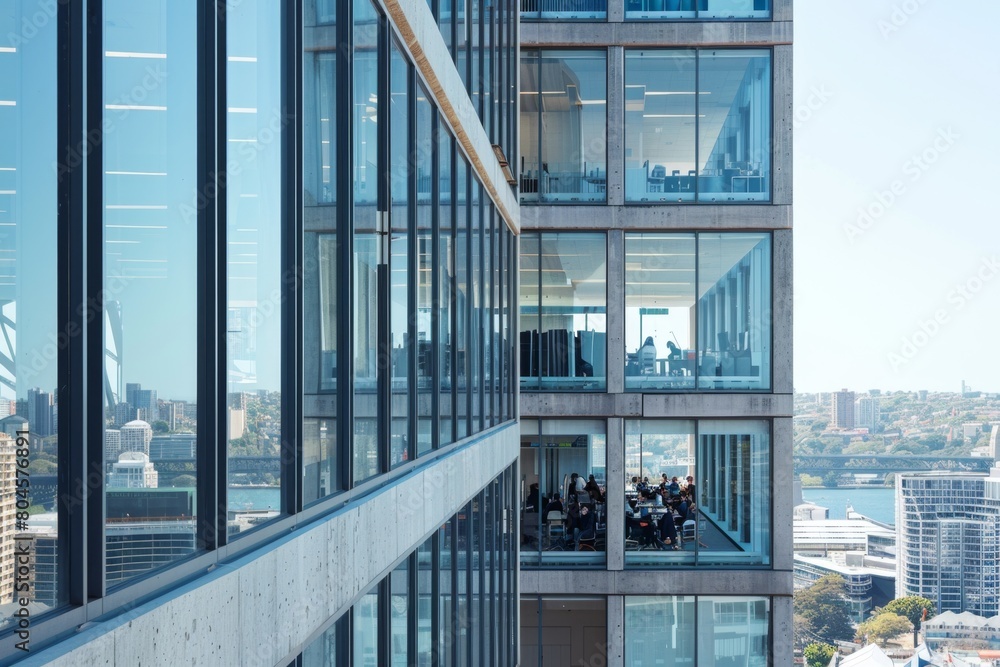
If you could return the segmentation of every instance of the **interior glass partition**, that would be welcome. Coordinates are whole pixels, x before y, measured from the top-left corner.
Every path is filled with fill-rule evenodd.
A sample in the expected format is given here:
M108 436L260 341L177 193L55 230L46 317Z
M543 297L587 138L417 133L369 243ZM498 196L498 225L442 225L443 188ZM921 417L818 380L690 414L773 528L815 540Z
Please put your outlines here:
M768 389L771 383L771 237L769 233L698 234L698 383L700 389Z
M607 322L606 294L607 236L602 233L526 233L521 237L520 300L521 327L520 338L521 389L600 391L607 387Z
M696 235L671 233L635 233L625 235L625 385L627 390L690 389L695 387L696 277Z
M521 565L526 566L558 566L566 563L598 565L605 561L607 512L609 506L606 501L606 422L602 420L538 420L528 419L521 422L521 450L520 454L521 484Z
M771 549L771 502L770 423L762 420L647 420L625 421L625 545L627 566L752 566L769 564Z
M771 182L771 51L763 49L672 50L666 49L626 50L625 80L626 202L769 202Z
M691 19L695 20L718 19L766 19L771 17L771 0L625 0L625 18L631 20L672 20Z
M601 202L606 200L607 168L606 152L607 112L607 84L606 51L553 50L549 51L523 51L521 56L520 127L521 164L520 193L522 202L569 203Z

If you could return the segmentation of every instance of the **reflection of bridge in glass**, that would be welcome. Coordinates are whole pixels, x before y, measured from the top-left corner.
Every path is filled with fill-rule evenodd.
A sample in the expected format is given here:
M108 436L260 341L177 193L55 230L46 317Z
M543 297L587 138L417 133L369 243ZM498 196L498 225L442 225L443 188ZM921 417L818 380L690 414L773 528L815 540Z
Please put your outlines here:
M271 473L276 475L280 473L280 458L273 456L230 456L228 460L227 469L229 473L237 474L254 473ZM191 474L195 471L196 459L191 458L187 459L164 459L152 461L157 471L161 473Z
M970 472L988 472L995 461L990 457L955 457L895 455L797 455L793 457L795 473L824 474L831 472L867 474L876 473L895 473L943 470Z

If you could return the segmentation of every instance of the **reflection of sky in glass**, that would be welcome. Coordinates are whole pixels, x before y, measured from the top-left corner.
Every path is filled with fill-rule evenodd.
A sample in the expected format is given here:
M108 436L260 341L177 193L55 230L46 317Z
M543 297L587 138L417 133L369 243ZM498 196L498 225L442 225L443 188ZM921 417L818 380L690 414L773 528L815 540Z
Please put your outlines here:
M138 382L167 398L193 400L196 396L197 219L196 182L197 167L196 84L196 54L193 1L131 3L124 0L105 0L104 118L105 290L122 305L122 382Z
M26 398L28 389L36 386L51 392L56 384L56 194L55 144L56 138L56 27L54 19L47 21L39 28L29 20L40 9L37 2L3 0L0 4L0 312L0 395L4 398ZM24 28L27 19L30 29Z

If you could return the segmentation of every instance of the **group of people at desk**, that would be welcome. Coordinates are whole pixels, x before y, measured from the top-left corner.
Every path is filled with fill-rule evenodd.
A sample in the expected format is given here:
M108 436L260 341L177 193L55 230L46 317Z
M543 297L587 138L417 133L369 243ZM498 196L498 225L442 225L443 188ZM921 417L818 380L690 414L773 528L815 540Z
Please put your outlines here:
M626 376L654 375L679 376L694 376L696 352L692 350L683 350L671 341L667 342L668 354L666 358L658 358L655 344L652 336L648 336L637 352L626 354ZM759 367L752 365L748 333L737 335L735 344L731 343L728 332L720 332L718 336L719 347L718 352L709 351L702 355L699 370L702 377L730 376L755 377L759 375Z
M650 485L648 478L632 477L631 490L626 492L626 548L633 544L637 549L649 548L665 550L681 550L685 524L693 527L698 515L694 479L690 475L686 479L686 484L682 484L676 476L669 480L664 472L658 485ZM693 540L695 533L691 529L690 534Z
M543 508L541 515L547 521L559 521L563 529L561 538L550 544L549 549L566 549L571 548L575 551L581 551L581 542L586 550L595 550L598 533L598 519L605 502L604 490L591 473L586 483L578 473L572 473L568 485L568 492L565 502L560 493L556 491L548 500L540 498L538 482L531 484L528 496L525 503L525 514L536 512Z

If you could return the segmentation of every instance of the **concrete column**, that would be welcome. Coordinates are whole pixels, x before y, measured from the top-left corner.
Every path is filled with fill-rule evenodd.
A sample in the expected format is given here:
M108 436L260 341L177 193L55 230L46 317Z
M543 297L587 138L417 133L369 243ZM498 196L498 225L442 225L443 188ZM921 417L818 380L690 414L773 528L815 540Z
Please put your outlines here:
M608 394L620 394L624 392L625 374L625 296L624 283L625 257L624 234L621 230L609 230L607 240L607 342L608 347L607 354Z
M793 283L792 230L777 230L773 233L772 304L771 320L772 324L772 357L773 361L772 374L772 389L775 394L792 394L794 390L793 385Z
M773 203L777 205L792 205L792 148L793 100L792 80L793 68L792 45L776 45L773 49L773 80L772 161Z
M624 596L611 595L607 599L607 642L608 646L607 657L607 667L624 667L624 649L625 645L624 626Z
M620 23L624 22L625 14L625 3L620 0L609 0L607 10L607 19L608 23Z
M608 571L622 571L624 567L624 457L623 420L619 418L612 418L607 421L607 450L606 500L607 526L606 537L607 567Z
M608 167L607 172L607 192L608 204L612 206L624 205L624 49L619 46L608 47L607 64L607 139L606 143Z
M793 543L792 514L793 516L792 481L793 476L792 449L793 435L791 418L782 418L773 420L772 443L772 543L775 549L772 558L772 566L773 570L791 571L793 567L793 551L787 547Z
M793 663L792 659L793 649L793 611L792 596L773 596L771 610L773 635L771 639L772 643L773 667L791 667Z
M772 21L792 21L793 17L793 0L772 0Z

